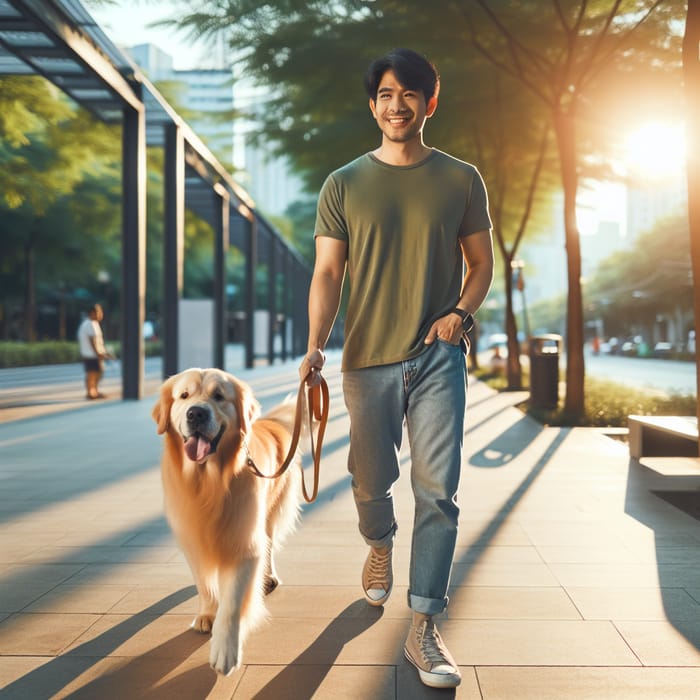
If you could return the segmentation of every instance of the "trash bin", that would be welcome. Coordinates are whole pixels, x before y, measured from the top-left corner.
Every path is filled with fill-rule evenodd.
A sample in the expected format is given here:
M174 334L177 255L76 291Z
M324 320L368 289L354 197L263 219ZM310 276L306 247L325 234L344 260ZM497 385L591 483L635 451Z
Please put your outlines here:
M555 334L546 334L530 338L529 356L530 362L530 403L533 408L554 409L558 405L559 359L562 341L562 337Z

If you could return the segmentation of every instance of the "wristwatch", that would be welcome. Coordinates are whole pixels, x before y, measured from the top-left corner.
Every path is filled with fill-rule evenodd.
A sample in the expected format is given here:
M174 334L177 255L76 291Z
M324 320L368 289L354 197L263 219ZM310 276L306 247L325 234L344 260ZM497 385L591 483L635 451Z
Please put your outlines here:
M467 333L473 328L474 324L474 319L471 313L462 309L458 307L456 307L451 310L451 313L454 313L460 316L464 333Z

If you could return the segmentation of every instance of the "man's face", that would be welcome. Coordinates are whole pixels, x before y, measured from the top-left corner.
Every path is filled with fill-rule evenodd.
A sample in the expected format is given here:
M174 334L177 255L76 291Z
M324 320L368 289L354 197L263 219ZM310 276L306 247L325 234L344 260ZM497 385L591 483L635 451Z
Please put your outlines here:
M388 70L384 74L378 87L376 102L370 99L370 108L385 138L393 142L404 143L412 140L421 134L426 118L432 115L437 102L431 99L427 105L422 91L409 89L400 84L396 76L392 70Z

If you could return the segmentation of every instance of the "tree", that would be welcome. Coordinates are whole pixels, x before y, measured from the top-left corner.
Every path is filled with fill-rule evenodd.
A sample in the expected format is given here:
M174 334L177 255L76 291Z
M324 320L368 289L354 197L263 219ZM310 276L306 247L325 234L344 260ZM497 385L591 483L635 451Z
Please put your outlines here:
M200 36L223 31L237 59L245 64L242 72L270 88L272 96L257 116L261 126L260 137L275 143L305 176L310 190L317 192L328 173L377 142L377 129L369 114L361 78L370 60L394 45L411 45L432 58L440 68L443 89L438 110L428 126L428 140L462 159L475 161L488 182L497 244L502 254L507 303L506 328L512 340L509 365L509 384L513 389L521 386L516 322L512 312L512 290L510 265L532 216L545 201L554 179L540 176L543 170L552 169L551 160L546 160L547 142L541 128L542 110L517 81L506 79L471 49L460 24L461 17L447 0L429 3L382 0L371 3L347 0L329 4L320 1L252 3L240 0L223 8L218 3L203 1L192 3L172 22ZM297 240L300 249L309 248Z
M81 183L89 176L96 177L114 170L119 151L119 139L114 129L97 122L83 110L72 105L52 86L42 78L8 77L0 79L0 154L0 183L3 187L3 207L15 212L23 225L13 227L10 233L14 239L12 249L21 250L24 287L24 338L30 341L36 339L36 266L37 250L47 255L58 246L64 245L51 218L52 209L66 197L73 196Z
M658 31L661 25L668 30L670 20L677 18L677 10L662 7L664 0L612 0L606 3L568 0L553 0L548 8L527 5L510 1L476 0L482 14L477 14L467 1L458 3L470 27L473 42L477 49L495 65L522 83L547 106L558 147L564 196L564 223L566 244L568 284L566 345L567 355L565 411L575 419L584 413L583 302L581 284L581 255L576 212L576 202L580 173L580 159L577 126L581 113L587 111L586 94L600 73L622 60L628 63L635 51L649 57L649 50L662 46L668 52L670 33Z

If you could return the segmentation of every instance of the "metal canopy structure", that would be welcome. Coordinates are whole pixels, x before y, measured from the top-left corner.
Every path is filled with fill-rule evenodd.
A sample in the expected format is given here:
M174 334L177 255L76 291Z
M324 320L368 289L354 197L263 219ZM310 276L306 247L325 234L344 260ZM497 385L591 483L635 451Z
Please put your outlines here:
M246 260L246 366L251 367L254 361L255 272L259 263L267 264L269 325L267 357L271 363L275 357L275 332L279 313L292 318L293 336L292 347L287 347L287 333L282 333L282 356L304 353L306 326L305 299L311 274L306 263L257 210L253 201L133 62L109 39L78 0L0 0L0 75L42 75L101 121L122 124L123 175L122 180L122 319L123 399L142 397L144 348L141 330L144 321L145 267L146 145L164 148L163 352L163 376L178 372L178 305L182 295L184 252L184 210L188 207L211 225L214 232L214 365L223 367L226 336L226 251L230 243L243 252ZM278 278L283 280L282 298L287 308L277 309Z

